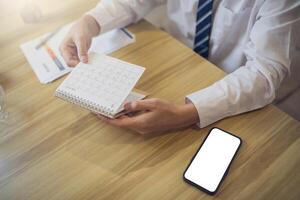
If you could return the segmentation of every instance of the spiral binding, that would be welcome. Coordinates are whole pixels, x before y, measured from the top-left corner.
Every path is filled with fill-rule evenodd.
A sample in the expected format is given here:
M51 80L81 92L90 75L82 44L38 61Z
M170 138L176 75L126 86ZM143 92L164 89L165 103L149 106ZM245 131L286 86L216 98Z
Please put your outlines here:
M54 95L58 97L71 103L75 104L79 106L87 109L93 112L107 116L113 117L112 116L116 113L113 113L113 110L93 102L86 99L84 99L78 96L76 96L68 92L63 91L59 90L56 90Z

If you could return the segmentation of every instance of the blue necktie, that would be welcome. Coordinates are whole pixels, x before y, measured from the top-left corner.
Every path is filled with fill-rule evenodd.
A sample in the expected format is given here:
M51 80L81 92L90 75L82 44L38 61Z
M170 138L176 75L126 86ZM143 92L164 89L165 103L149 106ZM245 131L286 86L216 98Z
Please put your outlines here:
M208 58L209 50L209 42L211 29L212 23L212 14L213 0L199 0L197 11L196 26L195 38L194 45L194 51L196 52L205 58Z

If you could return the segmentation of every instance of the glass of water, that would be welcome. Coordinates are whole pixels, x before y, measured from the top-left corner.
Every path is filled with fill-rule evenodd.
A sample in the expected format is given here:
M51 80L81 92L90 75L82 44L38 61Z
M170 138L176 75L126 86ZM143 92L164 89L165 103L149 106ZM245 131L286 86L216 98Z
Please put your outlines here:
M5 94L3 89L0 84L0 122L4 122L6 121L8 117L8 113L4 110L5 108Z

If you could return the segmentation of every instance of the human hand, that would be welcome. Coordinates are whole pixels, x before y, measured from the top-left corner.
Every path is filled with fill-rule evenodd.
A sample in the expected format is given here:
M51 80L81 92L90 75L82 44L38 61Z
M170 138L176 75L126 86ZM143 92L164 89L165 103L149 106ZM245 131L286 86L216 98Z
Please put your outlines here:
M198 112L192 103L187 104L183 105L177 105L164 100L158 99L147 99L138 101L126 103L124 107L126 111L130 113L142 111L132 116L125 115L120 117L116 119L110 119L103 116L99 115L98 114L99 118L108 123L115 126L133 130L141 134L158 133L190 126L199 122Z
M100 27L96 20L91 16L87 15L85 15L74 24L67 35L64 39L60 46L60 51L62 55L68 66L73 67L75 66L80 62L88 63L88 57L87 53L90 47L91 43L93 37L99 34L100 30Z

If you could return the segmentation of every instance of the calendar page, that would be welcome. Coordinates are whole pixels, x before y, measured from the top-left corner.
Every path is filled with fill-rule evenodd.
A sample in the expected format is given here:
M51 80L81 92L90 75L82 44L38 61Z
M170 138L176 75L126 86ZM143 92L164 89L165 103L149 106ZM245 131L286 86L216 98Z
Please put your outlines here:
M89 63L85 64L83 63L79 63L66 79L62 83L57 90L62 91L70 96L78 98L83 102L92 102L93 105L102 107L104 108L113 114L116 114L123 103L132 90L143 73L145 68L132 64L104 55L93 53L89 54Z

